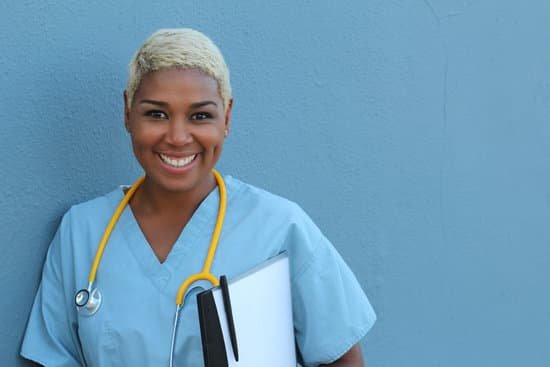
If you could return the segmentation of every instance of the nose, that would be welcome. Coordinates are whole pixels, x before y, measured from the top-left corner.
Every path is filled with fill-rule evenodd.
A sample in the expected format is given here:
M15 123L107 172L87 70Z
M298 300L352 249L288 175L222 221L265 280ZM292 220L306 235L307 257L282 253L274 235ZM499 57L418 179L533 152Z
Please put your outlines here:
M182 119L172 119L169 124L169 128L166 135L166 139L168 143L177 146L185 145L193 140L192 133L191 135L190 127L188 123Z

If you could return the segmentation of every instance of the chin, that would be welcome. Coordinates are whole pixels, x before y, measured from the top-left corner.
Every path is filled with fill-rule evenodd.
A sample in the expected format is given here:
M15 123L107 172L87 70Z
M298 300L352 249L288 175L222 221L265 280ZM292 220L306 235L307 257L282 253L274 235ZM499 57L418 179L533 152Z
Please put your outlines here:
M209 191L205 185L208 185L208 178L212 169L203 169L190 172L180 176L163 175L151 176L151 184L165 192L174 193L182 193L201 192L205 190Z

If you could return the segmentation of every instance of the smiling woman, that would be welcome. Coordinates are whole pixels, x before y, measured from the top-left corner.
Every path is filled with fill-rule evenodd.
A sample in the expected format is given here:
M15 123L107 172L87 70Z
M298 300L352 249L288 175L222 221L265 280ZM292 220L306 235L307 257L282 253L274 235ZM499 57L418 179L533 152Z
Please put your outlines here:
M213 170L219 159L231 126L232 101L228 70L219 49L204 34L188 29L160 30L151 36L137 52L131 62L128 85L124 93L125 125L130 135L134 154L146 174L130 189L120 187L102 197L74 206L66 213L49 249L40 286L33 306L21 352L23 356L45 366L168 366L202 366L203 360L196 297L199 283L188 292L181 291L181 281L200 271L206 252L203 273L236 276L285 250L289 255L294 327L300 363L305 366L363 366L358 343L373 325L375 314L357 280L332 245L304 212L294 203L242 182L228 175L222 176ZM175 295L178 299L179 329L171 340ZM78 291L88 280L88 288ZM206 277L215 285L218 280Z
M215 187L215 183L210 172L218 160L230 125L231 103L225 110L223 102L217 90L217 83L213 78L198 71L172 68L153 72L145 75L133 99L134 102L130 108L126 103L126 127L131 136L135 155L150 179L144 182L148 188L152 182L159 184L157 189L173 192L183 192L194 197L201 198Z
M218 160L230 125L231 102L226 109L217 89L217 82L211 77L199 71L188 69L170 68L145 74L133 98L132 107L126 102L125 122L132 139L134 154L146 173L146 177L142 189L138 190L130 205L151 247L161 262L165 260L183 227L196 207L216 185L211 171ZM169 197L171 202L164 204L158 201ZM181 204L174 205L176 198L181 198ZM158 220L151 220L154 215ZM167 206L173 210L166 210Z

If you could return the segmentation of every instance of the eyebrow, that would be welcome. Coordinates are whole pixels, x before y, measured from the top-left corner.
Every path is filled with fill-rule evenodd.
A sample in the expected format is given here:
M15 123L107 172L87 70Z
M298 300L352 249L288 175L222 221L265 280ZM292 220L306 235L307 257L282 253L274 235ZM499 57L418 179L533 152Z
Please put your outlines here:
M191 108L194 109L200 108L211 104L217 107L217 103L213 101L209 100L193 103L191 104ZM145 99L146 100L142 100L138 103L142 104L146 103L165 107L168 106L168 103L161 101Z
M209 100L205 100L205 101L198 102L191 104L191 108L195 109L198 108L206 106L211 104L217 107L217 104L213 101Z
M144 99L146 100L142 100L138 103L142 104L146 103L156 105L162 106L166 106L169 105L165 102L153 100Z

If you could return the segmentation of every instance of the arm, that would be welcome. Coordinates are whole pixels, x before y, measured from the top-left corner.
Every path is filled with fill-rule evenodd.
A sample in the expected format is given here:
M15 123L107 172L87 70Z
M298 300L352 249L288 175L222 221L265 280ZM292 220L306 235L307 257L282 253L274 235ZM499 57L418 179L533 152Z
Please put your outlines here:
M70 216L68 212L64 217L49 247L43 269L41 281L33 305L27 326L20 353L22 357L44 366L71 367L84 365L81 347L76 334L75 317L76 312L73 305L72 295L67 294L71 291L65 286L67 279L71 277L67 271L68 266L64 266L63 258L68 265L71 258L70 247L71 237Z
M375 314L357 279L334 247L305 214L302 223L297 219L285 242L289 248L290 258L295 260L290 267L298 270L291 274L291 286L295 334L297 343L304 365L309 366L324 365L330 367L360 367L364 366L358 343L368 332L376 320Z
M332 367L363 367L364 363L362 355L359 344L355 344L355 345L337 360L330 364L321 365L321 366Z

